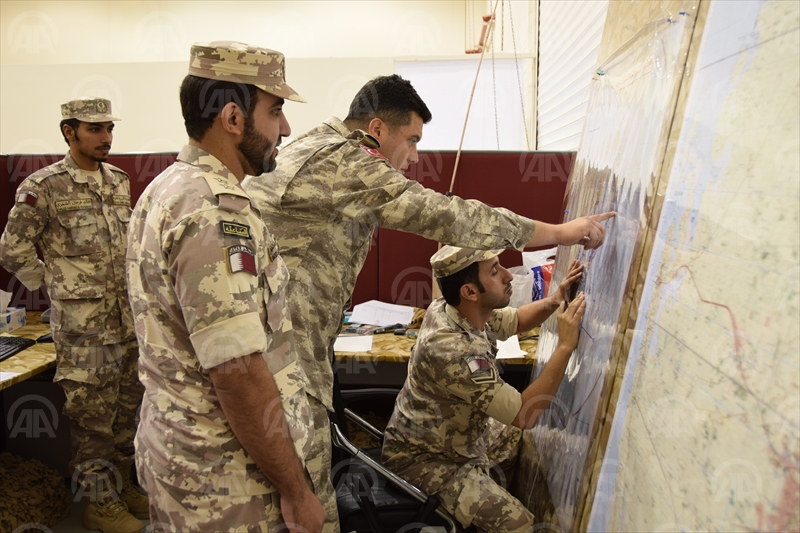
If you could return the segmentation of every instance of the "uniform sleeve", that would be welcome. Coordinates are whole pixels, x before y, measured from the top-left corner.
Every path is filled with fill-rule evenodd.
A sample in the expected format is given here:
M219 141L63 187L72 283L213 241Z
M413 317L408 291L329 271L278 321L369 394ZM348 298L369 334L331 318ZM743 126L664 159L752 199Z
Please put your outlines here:
M412 233L449 245L482 249L513 249L522 250L534 233L535 222L503 208L492 208L482 202L446 196L424 187L417 182L408 179L381 159L355 149L346 159L340 182L344 186L333 191L337 212L347 212L347 206L354 213L366 208L367 212L358 214L371 218L381 227Z
M8 221L0 240L0 264L7 270L15 275L26 288L32 291L37 289L41 286L44 276L44 263L38 259L35 245L39 240L48 222L48 207L49 199L45 187L26 178L15 193L15 202L9 214Z
M434 350L445 357L436 357L440 361L453 361L440 370L434 369L434 377L453 394L472 406L505 424L509 424L513 421L522 405L521 394L499 377L487 342L474 341L468 345L457 335L439 336Z
M257 300L264 295L259 289L261 267L258 260L260 237L254 233L250 239L234 238L222 234L219 222L223 220L243 224L252 224L242 214L214 209L193 216L176 225L167 235L168 265L173 276L176 295L195 352L202 367L209 369L233 359L255 353L263 353L267 347L266 331L259 312L264 303Z
M517 309L510 307L494 310L488 319L487 323L499 340L506 340L517 333L518 325L518 314Z

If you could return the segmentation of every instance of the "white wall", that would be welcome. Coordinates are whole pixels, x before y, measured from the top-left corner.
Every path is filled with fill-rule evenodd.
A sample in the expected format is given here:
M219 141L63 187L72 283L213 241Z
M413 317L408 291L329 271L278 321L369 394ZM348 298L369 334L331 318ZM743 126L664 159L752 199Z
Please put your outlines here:
M60 119L59 104L83 96L109 96L122 121L116 129L113 152L176 150L186 141L176 91L186 71L190 43L207 40L234 39L279 50L287 56L287 80L310 103L306 104L287 103L286 110L295 134L308 130L332 114L343 115L356 90L371 77L393 73L394 57L440 57L444 55L463 55L465 32L465 2L445 0L375 1L194 1L148 2L101 1L0 2L0 152L63 152L65 148L57 126ZM449 111L433 109L435 117L444 120Z

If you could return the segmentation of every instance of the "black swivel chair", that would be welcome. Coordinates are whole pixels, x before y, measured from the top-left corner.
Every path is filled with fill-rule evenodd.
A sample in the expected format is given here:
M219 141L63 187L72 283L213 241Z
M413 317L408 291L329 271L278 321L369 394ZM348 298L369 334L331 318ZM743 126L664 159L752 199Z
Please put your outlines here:
M351 443L337 424L332 423L332 443L335 448L345 452L347 459L338 461L333 469L332 478L336 489L341 531L345 533L418 533L427 526L428 531L444 531L448 533L456 533L461 531L454 520L440 508L438 499L427 495L380 464L380 447L363 450ZM399 391L392 389L362 389L353 391L341 391L344 405L354 401L370 398L395 398ZM346 406L343 415L383 444L383 433Z

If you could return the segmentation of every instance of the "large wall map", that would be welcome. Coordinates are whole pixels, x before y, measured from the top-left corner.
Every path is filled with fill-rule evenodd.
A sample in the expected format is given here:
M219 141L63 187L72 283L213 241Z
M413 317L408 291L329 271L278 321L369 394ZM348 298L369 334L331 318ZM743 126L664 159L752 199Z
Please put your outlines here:
M694 65L686 111L649 265L619 400L588 527L589 531L800 531L800 165L800 3L793 1L743 2L711 2L697 61Z
M574 169L567 185L566 220L589 214L616 211L618 216L608 222L606 243L596 251L577 251L577 247L560 249L556 263L556 281L562 278L575 254L586 267L584 289L587 299L587 308L580 340L551 408L541 417L536 427L525 434L520 475L524 485L516 493L535 515L540 528L567 531L575 529L586 490L585 474L597 428L614 377L612 355L618 353L632 293L632 286L642 253L642 241L663 161L694 23L693 13L687 11L662 17L646 25L600 67L591 85L588 111ZM543 325L534 379L552 355L557 342L556 321L554 316Z

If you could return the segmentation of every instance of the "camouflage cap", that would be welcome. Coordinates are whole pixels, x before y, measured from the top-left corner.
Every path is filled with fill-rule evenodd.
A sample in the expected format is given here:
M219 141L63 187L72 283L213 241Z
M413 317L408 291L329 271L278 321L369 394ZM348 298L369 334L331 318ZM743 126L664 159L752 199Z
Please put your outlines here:
M71 119L77 119L83 122L96 123L102 122L119 121L119 118L112 116L111 103L109 100L101 98L89 98L70 101L61 105L61 110L62 120Z
M233 41L216 41L208 43L195 43L191 48L189 74L197 77L253 85L270 94L286 99L298 102L306 101L285 83L285 59L282 53L269 49L256 47Z
M490 259L496 257L505 250L500 249L498 250L478 250L467 248L449 246L444 246L433 255L430 260L434 275L438 278L443 278L451 275L464 269L473 263Z

